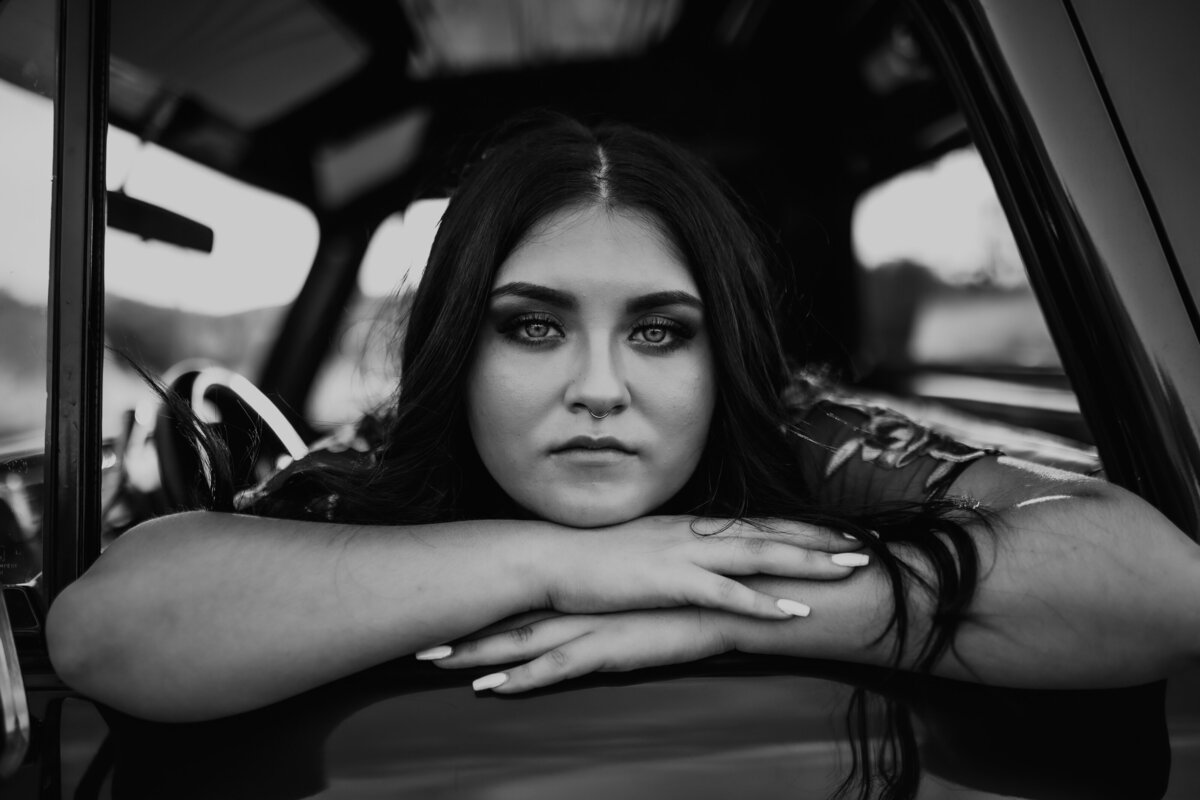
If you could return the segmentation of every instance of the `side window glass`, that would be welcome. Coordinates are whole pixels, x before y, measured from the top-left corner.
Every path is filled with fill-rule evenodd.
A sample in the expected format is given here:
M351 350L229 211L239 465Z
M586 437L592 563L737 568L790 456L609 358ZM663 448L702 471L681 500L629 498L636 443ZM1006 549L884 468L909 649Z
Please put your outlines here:
M392 215L380 225L367 249L359 275L358 287L328 356L316 379L307 410L307 417L320 429L352 422L385 402L398 387L401 334L410 299L421 277L446 200L418 200L404 212Z
M47 306L51 232L51 199L53 164L55 65L55 3L50 0L12 0L0 5L0 222L0 359L0 507L0 584L9 585L31 581L41 570L40 528L41 524L41 452L44 447L46 406Z
M903 394L924 396L969 412L1087 443L1091 441L989 176L977 150L967 146L947 153L931 163L902 173L862 194L853 218L854 249L859 260L863 333L858 369L874 385Z

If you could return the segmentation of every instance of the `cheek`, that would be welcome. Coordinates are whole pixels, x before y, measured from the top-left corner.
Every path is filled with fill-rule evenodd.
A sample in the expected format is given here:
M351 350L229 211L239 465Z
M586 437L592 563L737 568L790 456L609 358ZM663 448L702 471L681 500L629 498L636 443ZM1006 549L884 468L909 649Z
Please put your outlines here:
M468 421L472 437L481 456L489 468L493 468L497 460L508 460L522 442L527 440L527 434L538 417L542 403L538 403L539 396L544 393L540 384L528 370L523 370L510 359L502 358L495 348L485 345L475 355L468 371L466 399Z
M693 468L701 455L706 444L715 406L716 392L715 369L710 355L704 352L691 362L682 364L680 369L667 372L660 372L650 377L653 398L647 398L656 428L663 444L664 455L674 468Z
M694 383L690 394L680 410L680 415L687 427L687 435L682 442L688 451L688 457L698 461L707 441L716 403L716 387L710 371L700 375Z

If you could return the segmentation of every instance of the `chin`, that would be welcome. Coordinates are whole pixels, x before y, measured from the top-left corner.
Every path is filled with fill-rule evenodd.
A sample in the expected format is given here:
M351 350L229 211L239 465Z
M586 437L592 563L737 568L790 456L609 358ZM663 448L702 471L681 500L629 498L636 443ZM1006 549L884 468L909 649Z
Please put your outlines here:
M606 499L601 503L593 496L585 499L543 498L526 506L538 518L565 526L579 528L594 528L618 525L644 516L652 511L658 504L623 498L619 499Z
M538 516L547 521L570 527L581 528L593 528L613 526L628 522L641 516L643 514L630 515L628 509L606 508L570 508L556 509L547 513L539 513Z
M658 481L652 479L586 483L550 480L524 482L508 495L528 513L539 519L573 528L593 528L613 526L658 513L675 497L682 487L674 482Z

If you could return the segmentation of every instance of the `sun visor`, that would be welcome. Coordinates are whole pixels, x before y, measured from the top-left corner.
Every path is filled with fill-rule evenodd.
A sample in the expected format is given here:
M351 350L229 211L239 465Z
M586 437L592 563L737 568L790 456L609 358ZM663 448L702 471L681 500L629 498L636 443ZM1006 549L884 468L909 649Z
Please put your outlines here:
M113 0L111 49L115 56L151 74L168 87L199 102L244 130L260 127L346 78L367 61L368 49L364 42L308 0L169 0Z

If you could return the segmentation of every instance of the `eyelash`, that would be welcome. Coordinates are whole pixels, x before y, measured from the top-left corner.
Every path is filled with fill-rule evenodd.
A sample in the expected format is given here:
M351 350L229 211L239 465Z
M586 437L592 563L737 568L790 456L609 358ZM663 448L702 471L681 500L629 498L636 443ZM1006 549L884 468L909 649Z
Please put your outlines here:
M554 316L542 313L524 313L507 320L498 331L511 341L526 347L544 347L555 341L562 339L565 333L561 324ZM645 349L660 353L670 352L686 345L695 336L695 332L690 326L665 317L654 316L638 320L631 330L631 336L649 330L662 329L668 337L661 343L651 342L644 339L630 339L636 344ZM558 336L527 337L526 334L529 325L541 325L558 332Z
M695 333L691 327L665 317L654 316L640 320L635 325L632 332L637 333L649 330L660 329L664 331L668 337L663 342L658 343L642 340L638 343L659 352L670 352L684 346L694 337Z
M527 313L518 315L503 323L499 328L499 332L510 340L522 345L530 347L540 347L545 346L551 341L555 341L562 338L563 331L560 323L551 315L540 313ZM559 336L531 337L524 337L526 327L535 324L544 325L558 332Z

